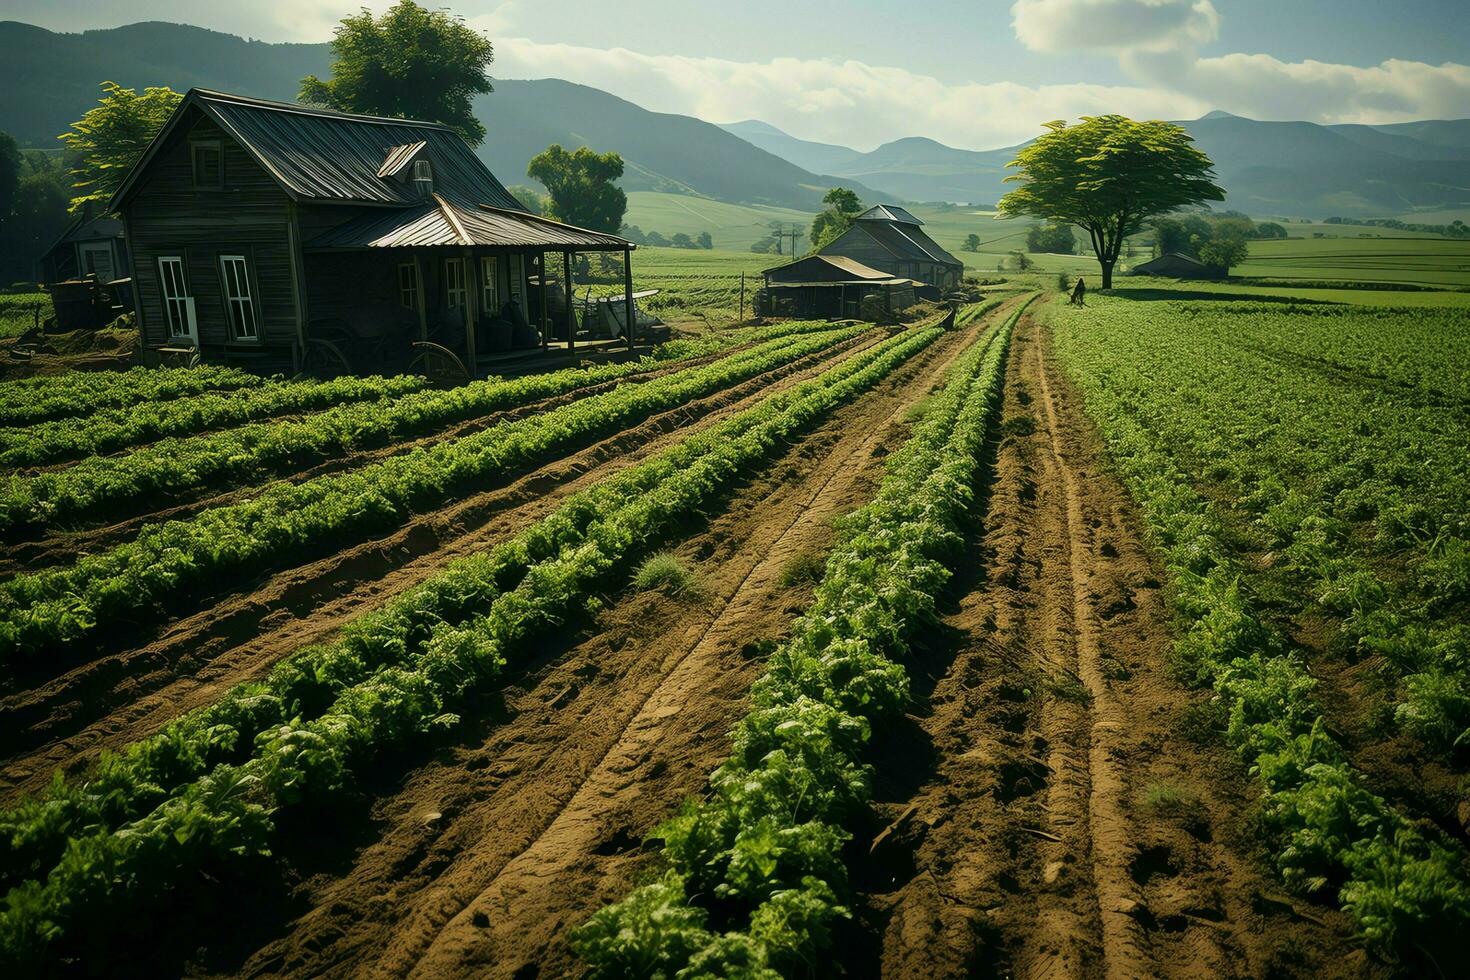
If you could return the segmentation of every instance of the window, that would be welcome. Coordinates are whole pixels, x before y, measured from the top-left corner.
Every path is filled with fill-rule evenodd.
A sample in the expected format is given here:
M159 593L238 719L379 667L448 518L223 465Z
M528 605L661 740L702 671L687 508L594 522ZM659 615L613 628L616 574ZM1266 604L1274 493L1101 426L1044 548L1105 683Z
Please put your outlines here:
M498 274L498 261L496 257L490 256L481 258L482 310L491 315L498 314L500 310Z
M415 181L425 181L432 182L433 178L431 161L424 159L414 161L412 174Z
M409 309L418 309L418 282L417 267L413 264L407 263L398 265L398 283L401 307Z
M220 143L206 142L197 142L192 144L193 177L195 186L202 188L219 188L223 186L223 163Z
M463 258L450 258L445 260L445 272L446 304L449 309L461 309L467 307L467 297L466 276Z
M193 301L188 291L182 256L161 256L158 260L160 280L160 292L166 317L172 336L194 336Z
M254 341L259 339L256 315L246 259L244 255L220 255L222 289L233 332L234 339Z

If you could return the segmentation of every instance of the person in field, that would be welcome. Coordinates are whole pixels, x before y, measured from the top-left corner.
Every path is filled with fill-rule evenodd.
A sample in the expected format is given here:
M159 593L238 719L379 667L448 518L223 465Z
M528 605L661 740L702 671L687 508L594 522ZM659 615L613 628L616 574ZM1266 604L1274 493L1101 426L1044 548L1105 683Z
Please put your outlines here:
M1070 300L1070 305L1085 306L1085 294L1086 290L1085 281L1082 277L1079 277L1074 287Z

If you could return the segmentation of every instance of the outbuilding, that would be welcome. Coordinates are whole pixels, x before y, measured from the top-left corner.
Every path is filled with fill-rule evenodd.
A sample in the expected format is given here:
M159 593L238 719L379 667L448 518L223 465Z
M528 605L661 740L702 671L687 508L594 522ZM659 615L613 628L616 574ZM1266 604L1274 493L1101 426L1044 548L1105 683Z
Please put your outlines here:
M122 216L133 273L143 346L156 352L195 351L202 359L271 371L301 369L380 371L434 365L430 372L483 377L513 350L571 346L577 331L552 321L553 307L564 319L572 316L572 255L582 251L623 253L625 323L634 324L629 241L615 235L578 228L531 214L514 198L454 130L441 124L346 113L196 89L189 92L123 182L110 207ZM548 291L566 290L562 302L549 303Z
M915 282L911 279L897 277L840 255L815 254L763 272L764 287L756 298L756 314L819 318L868 318L895 313L915 303Z
M936 243L922 228L923 222L906 209L893 205L877 205L858 215L849 229L819 250L818 255L848 258L892 276L915 280L932 287L939 295L958 287L963 275L963 263Z
M1215 267L1209 266L1186 254L1177 252L1170 252L1136 266L1130 270L1130 275L1143 275L1179 279L1216 279L1224 277L1224 271Z

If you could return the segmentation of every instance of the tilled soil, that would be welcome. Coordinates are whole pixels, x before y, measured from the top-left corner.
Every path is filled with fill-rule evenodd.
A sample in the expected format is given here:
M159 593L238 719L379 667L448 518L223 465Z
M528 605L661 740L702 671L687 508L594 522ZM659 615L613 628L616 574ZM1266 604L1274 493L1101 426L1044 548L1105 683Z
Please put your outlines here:
M885 751L879 764L880 826L858 877L868 888L860 919L873 944L849 955L852 974L891 976L1157 977L1364 976L1377 969L1349 940L1344 916L1288 896L1267 872L1267 859L1246 827L1255 793L1240 763L1204 731L1200 695L1183 689L1169 674L1170 612L1136 513L1121 486L1104 468L1101 448L1074 392L1048 358L1046 333L1026 317L1014 340L986 513L972 568L961 570L959 596L917 667L912 729Z
M567 496L653 454L692 431L742 409L775 390L807 380L830 366L836 358L879 341L876 332L791 363L716 394L687 403L537 468L501 486L462 497L387 534L345 548L324 558L295 565L240 584L199 612L170 623L158 637L134 648L99 655L42 683L0 697L0 802L43 786L57 767L79 772L103 749L120 747L155 731L176 715L216 700L229 686L264 674L280 657L328 637L345 622L426 579L451 560L501 540L549 513Z
M416 771L373 807L371 832L349 861L302 880L292 901L303 912L242 964L215 964L216 968L247 975L560 977L580 970L567 945L567 933L598 908L626 893L653 863L640 841L694 791L728 751L727 733L742 713L768 641L778 640L809 599L811 587L787 573L797 558L819 558L831 544L831 520L868 500L882 470L882 458L906 436L911 408L941 383L945 370L983 328L977 325L944 337L872 392L841 408L715 508L719 513L676 548L702 580L698 595L677 598L657 593L623 593L590 627L549 648L505 690L502 713L475 739L456 746Z

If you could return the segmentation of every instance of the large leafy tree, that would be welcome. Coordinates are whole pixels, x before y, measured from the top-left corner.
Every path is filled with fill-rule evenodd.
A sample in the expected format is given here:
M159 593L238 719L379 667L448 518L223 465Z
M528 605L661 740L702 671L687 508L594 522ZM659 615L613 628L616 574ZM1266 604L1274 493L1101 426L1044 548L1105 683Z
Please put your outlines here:
M409 0L402 0L377 19L366 8L358 15L344 18L331 43L336 58L329 81L309 75L301 81L300 100L343 111L439 122L454 128L471 145L479 145L487 135L484 125L472 114L472 99L476 94L493 92L487 73L494 56L489 38L467 26L462 19L443 11L430 11Z
M13 137L8 133L0 131L0 221L6 220L14 213L23 165L23 159L17 144Z
M823 199L824 208L813 220L810 236L813 251L819 250L849 229L857 216L863 209L862 201L856 193L846 188L838 187L830 189Z
M101 84L105 93L97 106L89 110L61 137L75 162L70 174L73 189L69 210L79 212L92 203L105 204L177 107L183 96L167 87L148 87L142 94L109 81Z
M526 174L545 186L550 196L548 216L563 222L596 231L615 233L621 226L627 206L627 196L615 183L624 173L624 163L620 155L614 152L599 154L585 146L571 153L557 143L530 160Z
M23 155L20 174L9 212L0 217L0 283L7 284L32 278L37 257L58 237L66 223L69 196L63 170L58 161L38 151L28 151Z
M1006 215L1030 215L1075 225L1088 232L1102 271L1102 289L1111 288L1112 272L1127 237L1141 230L1147 220L1185 206L1223 200L1225 191L1213 182L1212 163L1182 127L1159 121L1138 122L1120 115L1086 117L1076 127L1059 120L1045 124L1049 131L1021 150L1009 165L1020 171L1005 179L1021 183L999 201L999 210Z

